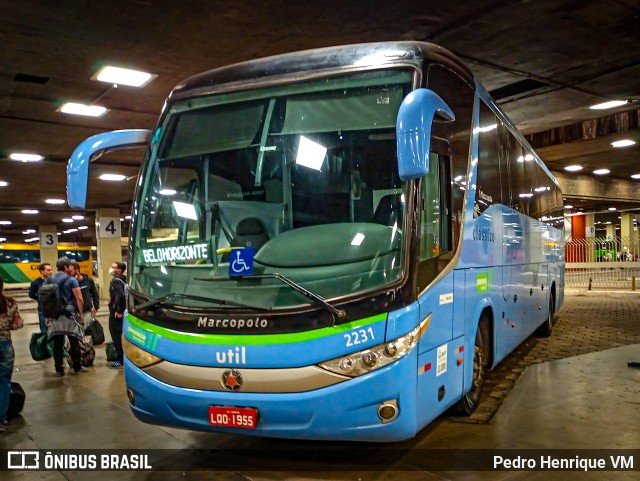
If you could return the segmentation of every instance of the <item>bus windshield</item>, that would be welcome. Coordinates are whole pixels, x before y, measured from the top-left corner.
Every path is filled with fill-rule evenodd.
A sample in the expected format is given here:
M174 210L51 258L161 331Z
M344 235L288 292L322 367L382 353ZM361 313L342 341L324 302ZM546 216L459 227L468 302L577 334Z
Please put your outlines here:
M227 301L230 309L248 305L261 310L313 305L300 291L269 275L276 274L327 300L366 294L400 282L405 251L404 232L406 184L399 179L396 158L395 124L400 103L412 88L414 72L396 69L364 72L247 90L178 100L170 105L153 138L150 158L143 172L137 203L138 214L132 245L130 286L152 298L182 294L181 305L220 308L221 301ZM207 282L216 279L228 280L232 247L250 246L255 250L254 269L256 279L222 282ZM207 306L206 297L216 300Z

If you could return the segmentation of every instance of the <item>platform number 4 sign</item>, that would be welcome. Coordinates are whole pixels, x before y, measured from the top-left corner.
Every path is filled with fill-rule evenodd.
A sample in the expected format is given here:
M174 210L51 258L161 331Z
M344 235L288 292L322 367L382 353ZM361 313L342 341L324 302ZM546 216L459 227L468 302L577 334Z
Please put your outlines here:
M97 227L97 236L101 238L111 238L115 237L117 238L121 237L121 224L119 218L106 217L102 217L99 222L99 224Z

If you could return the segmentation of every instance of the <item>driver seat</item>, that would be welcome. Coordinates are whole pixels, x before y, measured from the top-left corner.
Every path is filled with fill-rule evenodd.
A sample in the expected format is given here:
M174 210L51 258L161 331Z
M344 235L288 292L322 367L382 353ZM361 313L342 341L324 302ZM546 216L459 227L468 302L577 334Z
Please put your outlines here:
M242 247L253 246L256 252L270 239L262 222L262 221L256 218L251 217L243 219L238 223L234 237L231 242L231 246L236 247Z

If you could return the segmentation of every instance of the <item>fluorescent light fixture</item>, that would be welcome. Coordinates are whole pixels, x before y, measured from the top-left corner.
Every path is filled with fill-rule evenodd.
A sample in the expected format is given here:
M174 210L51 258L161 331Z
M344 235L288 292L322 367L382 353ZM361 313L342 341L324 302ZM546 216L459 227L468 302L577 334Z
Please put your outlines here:
M65 200L61 199L53 198L49 199L47 199L46 198L45 203L55 205L65 204Z
M141 71L110 66L105 66L96 73L91 79L113 84L124 85L136 87L142 87L151 81L156 75Z
M73 219L71 218L64 218L63 217L62 222L67 223L73 223Z
M73 215L72 218L74 220L84 220L84 216L80 215Z
M4 221L0 221L0 225L11 225L11 221L3 220Z
M610 170L608 169L598 169L593 171L593 174L600 175L605 175L610 173Z
M327 148L301 135L296 158L296 164L313 169L314 170L321 171L322 166L327 150Z
M28 229L22 232L24 234L32 234L36 233L36 230L34 229Z
M519 194L519 197L522 198L529 198L533 196L533 194L531 193L523 193Z
M617 209L614 207L609 207L608 210L610 211L614 211Z
M567 209L573 209L574 206L572 205L564 205L564 208Z
M635 174L631 175L631 178L636 179L640 179L640 174Z
M126 217L125 215L125 220L131 220L132 218L132 216L131 215L127 215Z
M517 158L517 162L522 163L524 162L524 156L520 156Z
M66 103L58 109L61 112L68 114L85 116L94 117L99 117L103 115L107 112L107 109L104 107L92 105L92 106L76 103Z
M473 133L483 133L491 131L497 129L498 124L492 124L488 126L475 128L473 131Z
M527 161L532 161L534 158L532 154L527 154L524 156L524 160Z
M573 172L582 170L583 167L579 165L570 165L564 168L567 171Z
M184 218L191 220L198 220L197 214L194 205L177 201L173 201L173 205L175 209L178 216Z
M4 187L8 186L8 182L3 180L0 180L0 187Z
M170 189L163 189L158 192L160 195L167 196L172 196L176 194L177 192L176 190Z
M70 228L72 229L65 230L64 229L63 234L74 233L72 232L76 232L79 230L76 228Z
M545 191L549 189L548 187L538 187L534 189L537 192L541 192Z
M31 215L40 213L39 212L39 211L35 209L25 209L21 211L24 214Z
M630 146L635 145L636 142L632 140L628 139L624 139L624 140L615 141L610 144L615 148L618 148Z
M101 180L108 181L122 181L126 179L126 175L116 174L103 174L99 176L100 181Z
M613 100L615 101L610 101L590 106L589 109L596 110L601 110L613 108L624 105L629 102L625 100Z
M12 160L20 161L25 162L35 162L40 161L44 158L42 155L25 153L13 153L8 157Z
M4 237L0 237L0 242L6 242L7 239Z
M79 225L78 230L86 230L90 228L87 226L80 226Z
M356 246L360 246L364 239L365 239L365 235L364 235L361 233L357 233L354 237L351 243L351 245Z

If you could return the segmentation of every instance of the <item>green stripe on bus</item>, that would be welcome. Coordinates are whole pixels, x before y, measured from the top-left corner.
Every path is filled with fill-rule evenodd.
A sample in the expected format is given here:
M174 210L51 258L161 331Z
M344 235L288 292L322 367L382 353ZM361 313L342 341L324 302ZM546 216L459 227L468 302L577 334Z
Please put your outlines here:
M190 344L221 345L266 345L291 344L309 341L341 333L359 327L367 326L387 319L387 313L377 315L343 324L320 329L296 333L247 335L219 334L207 334L185 333L172 330L146 322L128 313L127 319L131 327L143 330L167 339ZM140 333L136 333L136 339Z
M31 282L31 279L19 268L15 264L3 263L0 266L0 274L6 284L15 283L24 283Z

